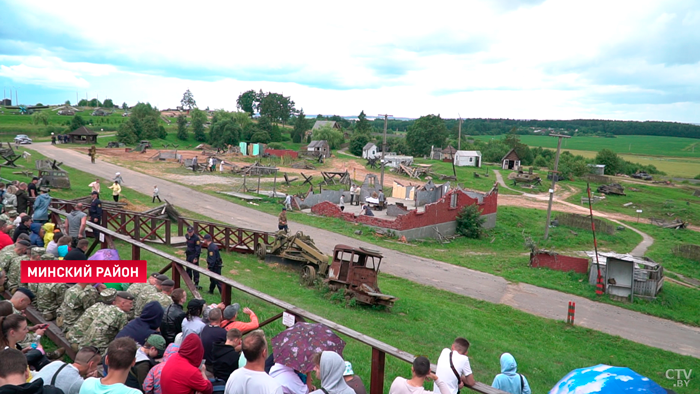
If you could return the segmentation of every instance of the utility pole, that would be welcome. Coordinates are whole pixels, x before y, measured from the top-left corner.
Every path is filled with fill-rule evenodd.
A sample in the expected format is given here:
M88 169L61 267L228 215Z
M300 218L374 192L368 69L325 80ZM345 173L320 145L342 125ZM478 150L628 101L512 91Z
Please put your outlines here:
M460 116L458 126L458 146L457 150L461 150L461 137L462 123L462 119L460 114Z
M383 191L383 186L385 166L385 162L386 140L387 125L388 117L392 117L394 115L382 114L377 115L379 116L383 116L384 118L383 145L382 143L381 167L380 187Z
M552 176L552 184L549 190L549 200L547 214L547 218L545 227L544 240L548 239L549 228L551 221L551 211L556 180L558 180L558 166L562 141L562 138L571 138L570 136L559 134L550 134L549 137L558 137L558 143L556 155L554 168Z

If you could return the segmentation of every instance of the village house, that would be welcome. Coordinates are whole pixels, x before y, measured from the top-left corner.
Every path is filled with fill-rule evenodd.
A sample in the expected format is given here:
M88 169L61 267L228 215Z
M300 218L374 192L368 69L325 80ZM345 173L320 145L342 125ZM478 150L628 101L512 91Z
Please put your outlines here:
M331 158L331 150L329 145L326 140L313 140L307 147L307 154L315 157L322 156L325 158Z
M381 156L375 143L369 142L363 147L363 151L362 156L365 159L372 159Z
M482 161L482 156L480 151L471 151L461 150L455 152L454 159L454 165L459 167L466 166L481 167Z
M506 170L516 170L521 166L521 161L518 155L515 150L516 149L512 149L501 159L502 165L502 169Z
M334 129L341 130L342 130L342 128L337 122L333 121L316 121L313 126L312 131L323 127L327 125Z

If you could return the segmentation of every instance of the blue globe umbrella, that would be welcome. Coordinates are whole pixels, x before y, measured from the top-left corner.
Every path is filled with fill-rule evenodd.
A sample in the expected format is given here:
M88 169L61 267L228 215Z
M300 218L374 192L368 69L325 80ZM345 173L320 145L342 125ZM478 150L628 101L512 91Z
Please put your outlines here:
M622 394L626 393L649 394L666 394L667 390L663 388L649 378L645 377L626 367L618 367L601 364L596 366L578 369L569 373L550 390L549 394Z

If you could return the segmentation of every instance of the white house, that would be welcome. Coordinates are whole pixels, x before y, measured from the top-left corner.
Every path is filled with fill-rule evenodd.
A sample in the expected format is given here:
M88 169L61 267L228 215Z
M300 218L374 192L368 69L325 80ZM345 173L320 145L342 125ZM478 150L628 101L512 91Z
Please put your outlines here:
M412 165L414 160L413 156L391 155L385 155L385 162L387 167L398 168L402 164L408 166Z
M363 147L363 151L362 156L365 159L372 159L381 156L375 143L369 142Z
M481 156L482 156L480 151L472 151L460 150L455 152L454 159L454 166L468 166L481 167Z

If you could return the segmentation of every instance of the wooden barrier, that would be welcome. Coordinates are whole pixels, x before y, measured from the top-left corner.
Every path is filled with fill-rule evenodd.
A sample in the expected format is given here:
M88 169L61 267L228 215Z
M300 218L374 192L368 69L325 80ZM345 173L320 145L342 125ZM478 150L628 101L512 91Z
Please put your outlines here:
M86 226L99 230L104 236L103 248L114 247L114 240L119 240L132 245L132 260L140 260L142 249L171 262L160 270L161 274L171 270L171 276L175 284L175 288L179 288L182 280L195 298L202 298L194 284L187 274L185 268L190 269L210 278L218 280L222 284L221 299L224 304L229 305L231 300L231 289L245 293L277 307L282 310L310 321L320 323L339 333L355 340L372 348L371 367L370 394L384 394L385 359L387 354L412 365L415 356L378 340L317 315L286 302L220 275L159 250L142 242L104 227L88 222ZM484 394L508 394L478 381L474 386L468 388L476 392ZM178 235L183 225L206 225L224 226L213 223L183 220L178 226ZM55 208L49 208L53 222L59 224L61 216L68 214ZM263 322L262 326L270 323L282 317L282 312ZM100 240L94 240L92 247L98 244ZM237 251L241 250L235 247L229 250ZM243 230L250 232L254 230ZM260 234L266 233L254 232Z

